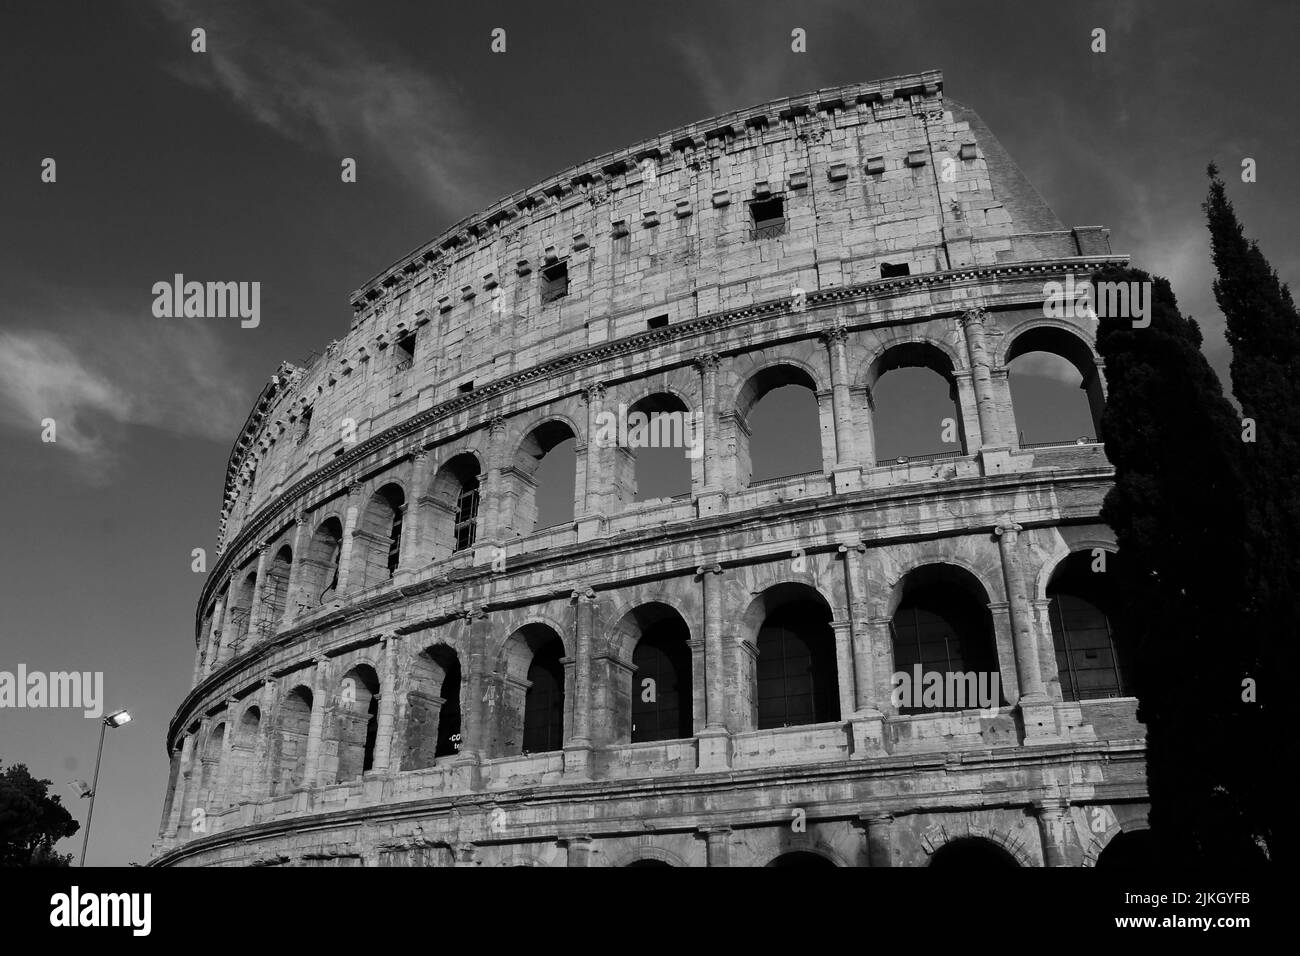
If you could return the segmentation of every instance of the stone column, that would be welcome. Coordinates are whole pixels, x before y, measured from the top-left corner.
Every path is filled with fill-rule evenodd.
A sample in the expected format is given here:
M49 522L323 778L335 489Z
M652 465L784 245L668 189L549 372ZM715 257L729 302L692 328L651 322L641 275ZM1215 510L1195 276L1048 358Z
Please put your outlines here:
M996 402L990 372L990 363L987 352L984 323L988 315L985 310L978 308L965 312L958 320L965 333L965 338L972 374L982 445L1001 445Z
M707 826L699 828L699 832L704 835L707 841L707 866L712 867L726 867L731 865L730 858L730 840L732 833L731 828L720 826Z
M178 777L166 826L167 836L176 836L182 823L186 819L187 805L191 801L193 789L196 785L192 778L195 767L194 749L195 735L187 734L183 737Z
M1021 558L1022 549L1018 547L1020 527L1010 515L1003 515L993 531L998 538L1008 602L1008 609L1015 652L1020 706L1024 720L1026 743L1032 738L1045 738L1044 742L1056 739L1056 724L1053 706L1044 691L1037 645L1033 630Z
M592 837L585 835L562 838L559 842L566 847L567 867L586 867L590 865L589 859L592 852Z
M349 591L354 547L354 537L357 530L361 501L362 485L358 482L353 482L348 487L340 556L338 580L336 591L336 598L342 598Z
M207 631L201 643L201 650L202 666L196 677L195 684L212 672L216 665L220 647L224 610L226 599L219 596L214 605L214 612Z
M875 708L885 715L891 715L897 713L892 698L893 654L893 643L892 620L886 617L877 617L866 620L867 642L874 666L873 688Z
M170 836L169 828L172 817L175 801L180 795L182 756L182 750L172 750L169 762L168 792L165 799L163 811L159 826L158 837L163 838Z
M837 467L855 463L854 444L854 434L846 342L848 334L844 326L835 326L821 334L828 347L830 361L832 405L834 422Z
M717 397L717 378L721 357L711 353L697 357L694 361L701 374L703 438L703 491L721 491L723 487L722 462L719 431Z
M875 867L892 867L892 833L893 815L883 812L875 812L859 815L858 824L862 829L865 841L868 866Z
M407 499L402 531L398 571L416 571L430 559L429 550L424 540L428 519L429 490L431 483L431 474L435 458L422 448L412 456L410 491Z
M606 484L609 478L608 449L601 447L596 439L599 429L598 417L604 409L606 389L603 384L595 384L582 389L582 398L587 408L587 420L585 440L585 468L581 477L584 489L581 517L604 517Z
M394 729L397 671L397 658L400 639L395 635L386 635L381 639L382 653L380 683L380 695L377 717L377 728L373 768L376 772L387 772L390 766Z
M722 566L716 562L698 567L696 573L701 582L704 619L705 728L698 736L699 770L713 770L729 768L731 761L730 732L727 717L727 702L728 656L724 636Z
M278 623L280 628L289 628L298 613L299 607L301 572L305 555L303 553L303 541L309 532L306 527L307 517L304 512L298 512L295 516L295 525L291 548L292 556L286 583L283 613Z
M310 716L305 765L303 787L316 788L319 784L318 777L320 768L323 730L328 699L330 695L328 660L324 656L316 658L312 684L312 710Z
M480 507L486 511L483 524L484 532L482 544L500 544L510 536L513 516L513 492L506 480L506 472L510 464L506 458L505 445L506 425L504 418L496 416L489 423L488 463L484 474L481 478Z
M1065 867L1071 865L1068 857L1069 835L1069 801L1060 797L1051 797L1036 801L1033 805L1039 829L1043 852L1043 866L1048 867Z
M276 722L278 715L276 708L276 697L278 686L274 679L266 679L260 690L260 705L261 717L258 730L258 739L255 744L248 794L249 799L257 801L269 796L271 788L270 773L270 760L276 732Z
M234 793L236 772L234 751L237 727L237 716L238 700L232 697L226 700L225 705L226 730L223 739L219 781L217 786L218 792L217 806L222 807L238 803Z
M266 618L266 611L262 604L262 599L265 592L267 554L269 547L269 542L263 542L257 546L258 555L255 573L255 582L249 612L249 620L247 634L247 646L251 646L260 641L262 634L258 627Z
M983 443L977 412L977 406L971 373L961 370L953 372L956 390L956 402L961 418L962 436L965 454L970 455L978 454Z
M486 711L484 697L486 662L486 641L489 628L486 610L481 606L470 605L464 611L464 632L466 636L466 652L463 664L462 679L466 682L467 706L462 714L461 747L455 762L479 764L486 747L488 736L485 718Z
M883 715L878 706L874 657L868 626L869 613L867 606L863 556L866 548L859 540L839 545L838 551L844 555L844 567L849 619L846 636L851 650L850 660L853 668L853 685L855 692L852 707L851 719L854 744L854 756L864 756L883 751Z
M595 593L591 588L581 587L572 592L570 602L574 610L574 687L573 728L564 744L566 773L572 771L581 776L589 774L589 756L592 745L590 721L592 704L592 691L591 684L594 629Z

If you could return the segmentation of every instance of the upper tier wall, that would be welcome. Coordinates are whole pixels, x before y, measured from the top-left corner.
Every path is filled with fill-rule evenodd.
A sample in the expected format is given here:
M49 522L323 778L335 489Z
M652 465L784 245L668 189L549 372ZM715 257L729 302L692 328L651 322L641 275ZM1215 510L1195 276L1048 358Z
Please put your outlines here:
M883 264L917 273L1108 251L1103 237L1066 232L972 111L943 100L941 75L930 73L812 94L713 119L586 163L466 220L376 278L353 297L356 313L351 331L307 371L284 365L260 398L230 459L220 537L224 543L275 494L324 465L348 447L455 396L571 352L645 331L649 323L676 323L772 299L881 279ZM757 229L751 202L780 199L782 224ZM567 275L566 294L549 301L543 269L562 262ZM414 351L409 357L399 344L414 331Z

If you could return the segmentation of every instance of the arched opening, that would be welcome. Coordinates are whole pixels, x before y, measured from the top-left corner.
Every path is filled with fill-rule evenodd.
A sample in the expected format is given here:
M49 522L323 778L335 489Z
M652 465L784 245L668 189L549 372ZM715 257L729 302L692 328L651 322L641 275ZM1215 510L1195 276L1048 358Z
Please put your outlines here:
M560 420L551 420L538 425L523 440L515 454L513 472L505 479L514 489L514 512L511 524L512 536L525 536L536 531L571 523L575 515L576 473L576 438L571 428Z
M614 672L622 677L623 691L619 696L627 699L625 714L614 714L614 740L637 743L690 738L693 734L693 690L689 628L679 613L670 606L657 602L640 606L627 613L619 624L618 631L625 636L624 648L631 647L632 672L628 674L621 666Z
M360 778L363 773L372 769L377 731L377 716L379 685L378 677L373 668L365 663L350 668L340 682L335 719L335 737L337 741L337 769L336 782L346 782Z
M901 585L901 597L891 620L894 671L892 704L904 715L938 710L987 709L1004 704L992 622L986 591L976 577L965 569L945 564L931 564L909 571Z
M255 705L247 708L241 716L238 726L238 731L232 743L232 754L235 760L234 772L231 776L231 800L246 799L252 795L256 765L255 758L261 721L260 709Z
M619 500L625 503L689 496L691 492L692 472L691 461L702 454L703 433L684 401L673 393L659 392L641 398L626 410L626 420L619 429L614 453L615 489Z
M982 870L1000 870L1020 867L1018 861L1006 850L992 841L977 837L963 837L948 842L934 852L928 865L933 868L945 868L975 871Z
M224 635L223 642L229 649L232 656L251 643L250 629L254 595L256 588L256 569L252 568L244 572L235 589L231 605L226 614L226 620L223 630Z
M313 701L311 690L303 685L292 689L280 703L276 739L273 744L271 767L271 795L284 794L310 783L305 780L306 770L307 744Z
M1135 696L1135 662L1129 648L1117 643L1110 621L1116 602L1115 585L1118 556L1110 552L1094 557L1090 552L1080 551L1069 554L1055 569L1047 587L1049 617L1062 696L1068 701Z
M1156 852L1156 844L1149 829L1118 832L1108 843L1096 859L1095 867L1099 869L1120 870L1134 870L1151 868L1157 865Z
M794 365L773 365L759 371L749 378L738 395L735 417L735 466L740 486L786 477L821 472L824 466L821 439L820 413L816 396L816 383L806 370Z
M216 808L217 804L224 801L225 795L215 792L221 778L221 767L225 740L226 726L223 722L217 724L210 730L205 742L202 754L202 780L199 788L200 804L210 811Z
M479 506L481 465L473 454L467 452L456 455L438 470L432 486L432 502L430 506L431 530L431 549L435 560L445 558L457 551L472 548L476 539Z
M770 587L754 599L744 616L743 632L752 634L757 653L749 683L752 696L751 717L759 730L838 721L841 713L839 695L835 641L830 607L820 593L808 585L788 583Z
M518 630L508 639L504 648L504 668L506 676L502 689L502 712L498 718L503 750L507 753L539 753L563 749L566 713L566 673L564 644L555 631L542 623L531 623Z
M403 520L406 502L404 493L398 485L390 483L382 487L372 495L363 512L353 539L350 580L355 580L357 590L377 585L392 578L400 564Z
M439 643L427 648L416 657L413 663L407 700L404 751L402 769L421 769L433 766L438 758L455 755L461 747L462 693L462 672L457 652L445 643Z
M831 860L821 854L809 851L793 851L782 854L768 863L768 867L822 868L833 868L837 865Z
M337 517L329 517L318 526L310 542L307 555L302 561L300 593L298 600L302 608L309 608L326 604L334 600L337 591L342 549L342 525Z
M894 345L876 358L868 369L866 381L871 408L876 465L887 465L903 460L956 457L967 453L962 416L952 360L941 348L927 342L911 342Z
M285 613L293 557L291 547L287 544L279 548L266 570L266 579L262 591L262 603L264 607L259 627L264 632L258 635L263 638L268 637L276 631Z
M672 868L672 864L662 860L654 859L639 859L626 864L624 868Z
M1044 326L1026 330L1015 338L1005 355L1017 439L1022 446L1074 444L1080 439L1095 441L1098 437L1104 402L1101 377L1096 357L1088 344L1077 335L1058 327Z

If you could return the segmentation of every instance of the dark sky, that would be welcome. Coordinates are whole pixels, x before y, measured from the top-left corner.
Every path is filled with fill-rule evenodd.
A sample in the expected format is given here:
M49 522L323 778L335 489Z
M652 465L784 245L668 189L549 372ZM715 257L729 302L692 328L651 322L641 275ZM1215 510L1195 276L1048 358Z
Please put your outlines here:
M280 360L298 361L348 330L350 292L401 255L487 203L588 157L709 115L816 88L939 68L949 95L977 110L1066 225L1108 225L1115 250L1172 281L1184 310L1203 322L1210 358L1223 375L1227 365L1201 212L1207 161L1219 161L1242 219L1285 280L1300 274L1295 183L1300 180L1295 3L1058 2L633 3L214 3L6 1L0 8L0 510L0 670L104 670L108 706L130 706L138 719L108 739L89 863L144 861L158 824L166 775L164 730L192 675L194 606L202 576L191 572L191 548L213 548L227 453L256 395ZM98 726L75 711L0 711L0 761L25 762L85 818L66 780L91 777ZM195 278L262 282L261 327L243 330L236 319L154 319L151 286L179 272ZM1082 432L1064 405L1045 400L1026 440ZM1047 365L1028 368L1016 388L1050 390L1056 373ZM1258 161L1258 183L1242 185L1237 174L1243 156ZM340 183L342 157L358 159L359 183ZM190 53L190 30L207 29L208 54ZM489 53L489 32L507 29L507 53ZM790 52L792 28L807 30L808 53ZM56 419L58 442L40 442L41 419ZM1107 53L1089 51L1094 27L1107 29ZM39 181L44 157L57 160L57 183Z

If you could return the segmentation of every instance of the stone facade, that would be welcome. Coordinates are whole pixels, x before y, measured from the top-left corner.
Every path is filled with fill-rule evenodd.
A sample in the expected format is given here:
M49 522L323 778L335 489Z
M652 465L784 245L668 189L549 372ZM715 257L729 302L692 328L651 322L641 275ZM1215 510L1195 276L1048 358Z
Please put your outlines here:
M1052 574L1069 555L1113 550L1113 537L1097 516L1112 473L1099 443L1019 447L1006 363L1025 349L1056 351L1079 369L1096 415L1105 397L1089 321L1045 318L1042 287L1114 261L1105 229L1062 227L973 112L944 98L938 72L817 92L708 120L587 162L497 203L397 262L353 295L353 327L307 369L283 364L260 397L231 455L221 521L221 554L199 601L194 685L169 727L171 773L155 863L165 865L755 865L808 862L879 866L924 865L945 846L982 841L1019 865L1090 865L1114 834L1145 827L1144 734L1131 697L1075 700L1062 692L1049 613ZM912 573L934 566L980 596L1005 700L995 709L902 713L891 703L895 616ZM833 642L819 721L764 727L758 633L790 600L823 610ZM651 398L699 414L703 443L686 496L637 502L632 456L594 440L598 413ZM871 388L889 369L927 366L948 378L959 408L960 453L917 460L876 460ZM748 412L767 390L789 383L810 388L819 407L822 470L791 479L750 481ZM637 643L664 620L679 628L689 736L632 743ZM563 437L577 440L573 521L535 532L537 460ZM562 741L536 753L538 660L555 647Z

